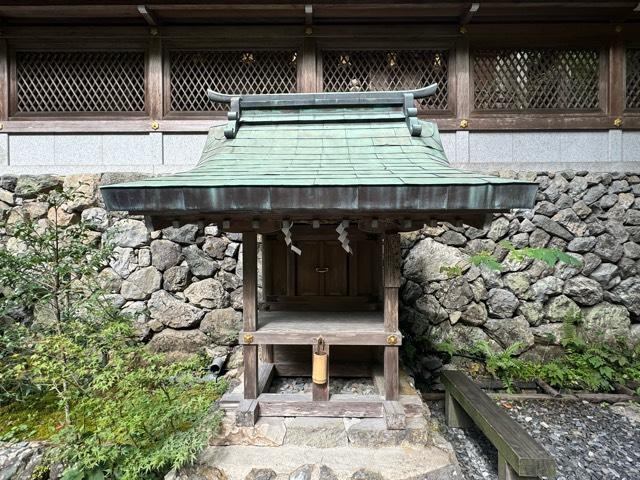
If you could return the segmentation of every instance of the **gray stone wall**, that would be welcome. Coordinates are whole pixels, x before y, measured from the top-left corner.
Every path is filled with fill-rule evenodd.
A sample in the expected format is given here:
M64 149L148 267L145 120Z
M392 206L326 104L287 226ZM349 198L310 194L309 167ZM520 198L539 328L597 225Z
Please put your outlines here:
M489 227L483 229L442 224L403 235L403 285L401 293L401 327L413 345L448 339L464 345L483 339L499 350L519 341L523 343L522 355L540 357L558 353L563 320L568 316L582 316L586 334L611 340L620 336L640 343L640 176L632 173L596 173L565 171L554 173L500 172L504 175L536 180L541 188L535 210L496 215ZM63 176L0 176L0 213L6 225L0 231L0 248L15 248L12 227L24 214L38 221L48 217L47 205L38 200L38 194L57 187L77 192L77 198L58 214L68 224L82 220L89 224L97 240L110 242L115 246L113 258L99 276L110 301L132 315L142 338L158 351L193 352L206 347L213 355L233 350L241 323L242 295L241 235L221 233L217 227L192 225L149 232L140 218L104 210L97 186L135 178L132 174L104 174ZM580 269L563 263L551 268L539 261L514 262L506 259L504 272L496 272L468 265L470 256L485 250L504 260L508 252L498 243L507 239L517 247L552 247L566 251L582 261ZM427 378L438 362L424 354L410 367L417 374ZM450 279L442 267L460 266L461 275Z
M634 345L640 343L640 176L634 174L561 171L556 173L527 173L503 172L503 176L515 176L539 182L540 188L535 209L495 215L491 225L483 229L445 224L423 229L403 236L403 275L401 327L414 345L426 351L430 342L450 340L459 345L470 345L482 339L498 350L522 341L521 354L529 358L547 358L561 352L560 342L563 335L563 321L568 317L582 320L581 329L587 337L609 341L621 338ZM539 260L513 261L507 257L508 251L499 244L506 239L516 247L548 247L566 251L583 263L579 268L560 262L553 268ZM501 272L469 265L470 256L484 251L491 253L505 265ZM432 357L425 356L410 366L418 375L428 378L439 363ZM446 267L461 266L462 274L450 279Z

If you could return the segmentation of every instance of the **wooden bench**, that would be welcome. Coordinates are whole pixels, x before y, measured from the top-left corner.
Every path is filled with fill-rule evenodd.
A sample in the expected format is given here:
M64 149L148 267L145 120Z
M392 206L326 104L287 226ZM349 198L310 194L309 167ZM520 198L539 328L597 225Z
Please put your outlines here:
M533 479L542 477L554 478L556 474L556 463L546 450L529 435L523 427L511 418L464 373L456 371L444 371L441 375L441 380L445 387L445 416L448 427L465 428L475 424L498 450L498 464L499 480Z

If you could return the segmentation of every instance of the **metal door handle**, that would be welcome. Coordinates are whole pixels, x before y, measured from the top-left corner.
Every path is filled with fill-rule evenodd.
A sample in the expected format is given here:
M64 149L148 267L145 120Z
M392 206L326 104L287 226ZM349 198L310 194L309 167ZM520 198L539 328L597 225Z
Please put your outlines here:
M327 267L316 267L315 270L318 273L324 273L328 272L329 268Z

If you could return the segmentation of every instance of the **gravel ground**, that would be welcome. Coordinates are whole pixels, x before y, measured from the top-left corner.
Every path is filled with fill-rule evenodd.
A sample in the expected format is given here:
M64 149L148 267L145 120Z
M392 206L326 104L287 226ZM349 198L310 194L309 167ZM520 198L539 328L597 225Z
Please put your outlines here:
M499 402L507 413L525 427L533 437L543 445L558 462L558 480L640 480L640 424L634 417L637 413L637 406L612 406L578 402L548 401ZM441 402L428 402L434 419L439 420L443 434L453 445L466 480L497 479L497 451L478 430L450 429L444 425L444 408Z
M332 377L329 386L331 394L341 394L372 395L378 393L371 378L336 378ZM307 377L275 377L271 385L270 393L311 393L312 386L311 379Z

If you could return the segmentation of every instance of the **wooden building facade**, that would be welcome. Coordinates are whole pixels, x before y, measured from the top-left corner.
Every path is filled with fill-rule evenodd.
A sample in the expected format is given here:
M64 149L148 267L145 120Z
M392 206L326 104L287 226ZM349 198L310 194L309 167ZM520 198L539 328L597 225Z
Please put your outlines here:
M544 157L559 153L552 161L565 162L581 156L575 145L606 144L588 160L629 164L640 146L640 56L640 10L636 1L485 1L395 2L333 1L303 2L157 1L146 5L130 2L0 1L0 163L5 171L25 172L34 165L41 171L97 170L99 166L127 169L165 171L184 166L189 160L178 160L182 135L199 135L201 143L212 122L225 122L225 105L207 102L206 88L228 93L288 93L415 89L437 82L438 94L419 103L419 116L437 121L450 157L457 164L469 162L497 163L501 160L478 152L497 150L507 163L544 163ZM101 152L100 162L65 163L64 157L73 154L64 141L72 143L85 134L86 150ZM528 153L529 138L540 141L539 132L557 132L558 149L538 156ZM120 160L113 136L124 134L148 156L130 161ZM41 160L29 160L27 148L37 149L42 144Z

